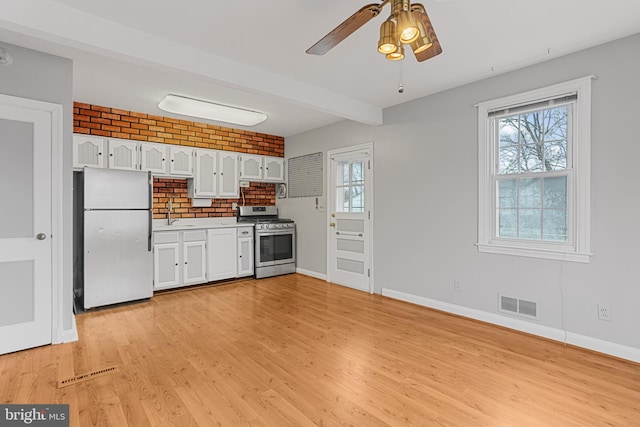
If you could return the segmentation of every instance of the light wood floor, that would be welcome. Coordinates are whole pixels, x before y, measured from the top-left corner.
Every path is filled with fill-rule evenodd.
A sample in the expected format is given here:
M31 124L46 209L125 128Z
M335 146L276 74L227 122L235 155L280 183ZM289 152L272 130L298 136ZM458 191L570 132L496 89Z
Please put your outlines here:
M378 296L373 296L297 274L158 295L150 302L78 315L79 342L46 347L0 356L0 403L70 403L71 426L204 426L227 425L304 426L308 425L401 426L566 426L640 425L640 365L624 361ZM55 387L57 380L116 365L118 372L59 389Z

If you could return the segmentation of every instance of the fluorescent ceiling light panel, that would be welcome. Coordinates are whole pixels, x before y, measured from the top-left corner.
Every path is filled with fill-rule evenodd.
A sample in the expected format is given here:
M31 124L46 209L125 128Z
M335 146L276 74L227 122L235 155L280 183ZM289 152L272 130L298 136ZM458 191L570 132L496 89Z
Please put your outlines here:
M202 118L217 121L246 126L254 126L266 120L267 116L263 113L209 102L170 94L166 96L159 102L158 106L161 110L177 114Z

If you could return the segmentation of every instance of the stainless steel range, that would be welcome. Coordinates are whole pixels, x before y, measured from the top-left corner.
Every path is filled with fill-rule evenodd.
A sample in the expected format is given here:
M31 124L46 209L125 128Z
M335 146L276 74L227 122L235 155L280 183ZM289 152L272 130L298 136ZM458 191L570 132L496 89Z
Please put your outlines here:
M285 274L294 273L296 269L296 227L293 220L279 218L277 206L240 206L237 215L238 222L251 222L255 224L255 278L262 278Z

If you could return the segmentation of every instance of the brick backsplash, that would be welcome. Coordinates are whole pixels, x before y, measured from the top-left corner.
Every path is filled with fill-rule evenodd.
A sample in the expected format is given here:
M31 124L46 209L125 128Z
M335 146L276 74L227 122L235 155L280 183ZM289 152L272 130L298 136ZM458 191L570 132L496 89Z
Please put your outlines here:
M284 141L283 137L177 119L76 102L74 102L74 133L87 134L106 137L161 143L272 156L284 157ZM249 205L275 205L275 184L267 183L251 183L250 187L241 189L241 197L237 199L213 199L211 208L193 208L187 194L187 179L154 178L153 208L154 218L165 218L167 214L167 202L172 197L173 218L226 217L235 215L231 208L233 202Z

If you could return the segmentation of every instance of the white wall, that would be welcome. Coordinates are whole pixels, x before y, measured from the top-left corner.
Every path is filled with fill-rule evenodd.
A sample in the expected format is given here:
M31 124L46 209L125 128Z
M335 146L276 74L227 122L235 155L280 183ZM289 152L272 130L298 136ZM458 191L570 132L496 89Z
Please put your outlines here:
M72 269L72 148L71 142L73 125L73 65L71 60L20 47L0 41L0 46L12 55L13 63L8 66L0 66L0 93L8 95L32 99L59 104L63 105L63 192L62 196L63 214L63 267L63 331L67 337L74 333L73 316ZM10 207L3 205L3 209Z
M366 142L373 142L375 154L374 261L373 271L377 293L384 288L497 315L497 296L498 292L538 301L539 319L531 323L640 350L640 309L640 192L636 175L640 158L640 133L635 127L640 117L640 39L638 35L386 109L382 127L370 127L346 121L285 139L286 158ZM599 78L593 82L592 107L592 261L584 264L478 253L474 245L477 237L477 103L483 101L549 85L592 74ZM298 224L298 267L321 274L326 274L326 215L316 211L313 199L284 199L278 201L283 216L292 217ZM611 307L612 321L606 322L597 320L597 305L602 303ZM462 292L454 291L453 280L461 280Z

